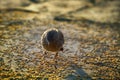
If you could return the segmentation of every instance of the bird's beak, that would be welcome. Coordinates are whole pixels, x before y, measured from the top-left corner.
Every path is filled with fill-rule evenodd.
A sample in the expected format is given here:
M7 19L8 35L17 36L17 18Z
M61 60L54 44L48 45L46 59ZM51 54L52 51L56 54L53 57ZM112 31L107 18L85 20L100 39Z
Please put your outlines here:
M63 52L64 48L62 48L59 50Z

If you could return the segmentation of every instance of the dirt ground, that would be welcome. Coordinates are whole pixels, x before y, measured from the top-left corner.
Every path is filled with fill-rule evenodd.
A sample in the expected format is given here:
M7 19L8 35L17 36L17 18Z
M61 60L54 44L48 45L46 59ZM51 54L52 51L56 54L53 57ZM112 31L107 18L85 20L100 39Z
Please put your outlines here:
M62 0L64 1L58 0L0 0L0 80L94 80L120 80L120 0L94 0L79 0ZM62 31L65 39L64 50L63 52L59 52L59 55L57 59L57 63L55 63L54 57L55 53L49 52L45 55L43 54L43 50L40 43L40 39L42 34L45 30L51 28L56 28ZM45 56L45 58L42 57Z

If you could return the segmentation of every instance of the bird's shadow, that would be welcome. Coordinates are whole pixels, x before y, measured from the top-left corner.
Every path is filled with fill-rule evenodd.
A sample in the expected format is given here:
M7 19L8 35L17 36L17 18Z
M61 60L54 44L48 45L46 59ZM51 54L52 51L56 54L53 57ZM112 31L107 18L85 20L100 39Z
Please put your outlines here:
M92 78L84 71L82 67L77 67L76 65L72 65L71 67L74 71L74 73L72 73L65 77L66 80L92 80Z

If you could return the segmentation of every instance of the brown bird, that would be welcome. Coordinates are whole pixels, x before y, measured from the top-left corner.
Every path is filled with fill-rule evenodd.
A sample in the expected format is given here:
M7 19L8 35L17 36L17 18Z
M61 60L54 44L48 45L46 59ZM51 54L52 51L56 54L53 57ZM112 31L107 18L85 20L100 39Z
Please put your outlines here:
M51 28L53 29L49 29L44 32L41 37L41 43L43 48L48 51L56 52L55 59L58 55L58 51L63 51L64 38L63 33L59 30L55 28ZM46 54L46 51L45 52Z

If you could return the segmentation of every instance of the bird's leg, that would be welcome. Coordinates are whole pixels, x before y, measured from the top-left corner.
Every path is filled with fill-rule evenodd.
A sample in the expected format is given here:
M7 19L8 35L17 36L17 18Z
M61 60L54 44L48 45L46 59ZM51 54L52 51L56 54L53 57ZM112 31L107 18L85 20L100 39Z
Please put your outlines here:
M43 66L44 65L46 60L45 59L47 53L45 49L43 52L42 61Z
M58 55L58 51L55 55L54 59L57 59Z
M57 65L56 67L57 63L58 52L57 52L54 57L55 63L55 67L54 65L55 69L57 69Z
M46 51L43 52L45 56L47 53Z
M45 51L43 52L44 58L45 58L47 54L47 52Z
M46 50L43 50L42 60L46 60L45 59L47 53Z

